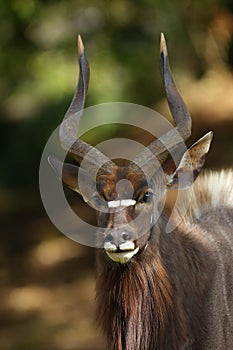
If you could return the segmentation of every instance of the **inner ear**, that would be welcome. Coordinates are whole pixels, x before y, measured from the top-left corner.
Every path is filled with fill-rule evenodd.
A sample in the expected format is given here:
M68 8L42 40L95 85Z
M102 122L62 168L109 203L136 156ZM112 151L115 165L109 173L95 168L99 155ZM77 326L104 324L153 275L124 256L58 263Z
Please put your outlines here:
M167 176L167 186L169 190L169 188L176 189L184 189L192 185L192 184L196 179L200 172L204 164L206 155L208 153L212 139L214 133L209 132L195 143L184 153L176 170L171 174L167 173L166 178Z
M85 170L76 165L68 163L64 163L55 158L56 157L49 156L48 160L50 165L55 171L58 176L68 187L74 191L79 193L83 198L86 202L91 200L92 197L96 190L95 182Z

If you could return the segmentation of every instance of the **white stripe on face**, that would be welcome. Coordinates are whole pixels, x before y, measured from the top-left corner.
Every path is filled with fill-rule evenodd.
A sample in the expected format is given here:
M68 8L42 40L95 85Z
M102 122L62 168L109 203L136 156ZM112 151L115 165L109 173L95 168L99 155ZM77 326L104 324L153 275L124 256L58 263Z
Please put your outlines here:
M116 208L122 206L126 207L130 206L134 206L136 203L136 201L132 199L122 199L124 200L119 200L111 201L107 202L109 208Z

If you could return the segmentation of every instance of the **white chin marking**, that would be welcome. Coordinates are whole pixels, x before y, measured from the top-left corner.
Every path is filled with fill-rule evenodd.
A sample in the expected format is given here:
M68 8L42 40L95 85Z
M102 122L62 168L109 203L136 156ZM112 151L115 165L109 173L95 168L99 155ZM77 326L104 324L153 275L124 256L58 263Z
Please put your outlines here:
M106 250L105 250L107 255L115 262L117 262L123 264L124 264L130 261L131 258L135 255L136 255L139 250L139 247L136 248L136 249L128 251L122 252L113 252Z

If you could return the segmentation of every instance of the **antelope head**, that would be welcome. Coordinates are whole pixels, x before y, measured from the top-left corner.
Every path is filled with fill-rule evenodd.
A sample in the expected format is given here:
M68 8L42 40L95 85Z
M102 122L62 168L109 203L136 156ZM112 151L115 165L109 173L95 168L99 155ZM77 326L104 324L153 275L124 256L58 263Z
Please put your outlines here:
M80 139L76 139L77 129L83 112L89 81L89 67L81 37L78 38L79 75L78 84L73 99L60 128L60 138L62 146L78 163L77 165L61 162L53 157L49 157L49 162L58 175L69 188L77 192L96 209L98 226L104 228L103 241L103 247L108 257L115 262L125 264L143 252L151 237L152 227L156 227L161 215L161 211L166 193L169 189L176 188L182 189L190 186L197 177L202 167L212 139L212 132L208 133L187 149L182 147L182 143L188 139L191 133L191 117L177 89L170 69L166 44L163 34L161 34L160 49L162 78L168 104L175 123L175 127L148 145L128 166L121 167L117 165L97 149L86 143ZM177 160L175 167L171 160L171 151ZM80 181L86 185L85 194L80 185ZM85 162L81 161L85 158Z

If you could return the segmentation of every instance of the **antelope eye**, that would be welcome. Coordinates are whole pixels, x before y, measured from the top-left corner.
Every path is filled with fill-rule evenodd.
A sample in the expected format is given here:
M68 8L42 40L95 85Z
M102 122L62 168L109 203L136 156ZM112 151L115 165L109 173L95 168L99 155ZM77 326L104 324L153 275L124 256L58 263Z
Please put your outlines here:
M147 192L146 191L140 201L142 203L150 203L152 200L153 193L148 191Z
M94 206L95 209L99 209L105 207L106 205L106 201L97 193L95 193L92 198L92 202L91 200L93 206Z

